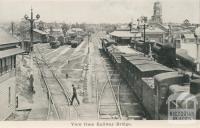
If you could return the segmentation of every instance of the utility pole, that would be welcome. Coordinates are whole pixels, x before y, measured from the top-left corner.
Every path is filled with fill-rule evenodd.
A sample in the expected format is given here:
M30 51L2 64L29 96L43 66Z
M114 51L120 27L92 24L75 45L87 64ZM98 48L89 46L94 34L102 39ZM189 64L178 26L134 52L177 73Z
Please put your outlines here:
M147 24L146 26L147 21L147 17L143 16L142 15L141 20L143 24L144 36L143 34L144 39L144 43L145 49L144 47L145 52L143 53L148 54L149 54L151 49L150 46L151 48L150 43L148 44L146 44L146 30ZM148 48L147 45L149 45L149 53L146 52L148 51L147 48ZM139 25L139 21L140 21L139 19L137 20L138 22Z
M11 22L11 27L12 37L14 34L14 22Z
M88 32L88 55L89 53L89 46L90 36L90 32Z

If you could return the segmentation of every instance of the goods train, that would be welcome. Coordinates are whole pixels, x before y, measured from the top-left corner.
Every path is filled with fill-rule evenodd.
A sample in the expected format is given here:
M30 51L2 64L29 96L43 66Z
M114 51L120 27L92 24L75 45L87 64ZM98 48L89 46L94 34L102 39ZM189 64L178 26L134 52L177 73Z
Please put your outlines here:
M179 119L180 116L173 118L169 118L171 113L168 113L170 109L172 112L180 110L193 110L194 114L188 115L188 117L186 118L195 119L195 118L199 119L200 113L200 106L197 105L200 99L200 77L191 77L187 74L183 72L178 72L168 67L154 61L150 58L145 56L142 52L137 51L133 54L129 54L119 51L115 45L107 39L102 38L102 49L107 56L109 57L111 62L114 66L119 72L121 77L125 80L132 90L132 91L136 96L138 100L143 107L145 111L145 115L147 119L156 119L160 120L173 119Z
M57 48L62 45L69 44L67 45L71 45L72 48L74 48L78 46L83 40L84 37L80 35L76 35L72 34L74 35L68 35L65 37L61 35L62 36L55 36L51 35L50 34L49 39L48 41L52 49L53 48Z
M76 48L83 40L84 39L80 36L78 36L73 40L71 42L71 46L72 48Z

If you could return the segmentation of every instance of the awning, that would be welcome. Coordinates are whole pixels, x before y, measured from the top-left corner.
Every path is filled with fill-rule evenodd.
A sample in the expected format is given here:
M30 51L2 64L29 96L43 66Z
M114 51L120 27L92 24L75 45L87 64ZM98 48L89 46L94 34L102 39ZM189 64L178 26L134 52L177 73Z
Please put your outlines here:
M11 49L0 51L0 58L2 58L10 56L19 54L25 52L23 49L19 48L13 48Z

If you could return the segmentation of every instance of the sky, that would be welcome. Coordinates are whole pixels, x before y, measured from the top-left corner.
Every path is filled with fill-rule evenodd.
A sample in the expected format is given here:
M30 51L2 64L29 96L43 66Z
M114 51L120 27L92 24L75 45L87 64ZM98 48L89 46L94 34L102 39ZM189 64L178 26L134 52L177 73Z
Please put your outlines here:
M86 23L126 23L131 21L132 18L135 22L138 17L143 16L147 16L150 18L153 14L153 3L158 0L0 0L0 22L20 21L23 17L26 14L30 15L30 11L31 5L34 10L35 14L39 13L41 17L40 20L48 22L61 22L72 23L76 22L81 23L85 22ZM200 23L200 0L159 0L162 5L163 18L164 22L175 22L182 23L186 18L191 22L196 23Z

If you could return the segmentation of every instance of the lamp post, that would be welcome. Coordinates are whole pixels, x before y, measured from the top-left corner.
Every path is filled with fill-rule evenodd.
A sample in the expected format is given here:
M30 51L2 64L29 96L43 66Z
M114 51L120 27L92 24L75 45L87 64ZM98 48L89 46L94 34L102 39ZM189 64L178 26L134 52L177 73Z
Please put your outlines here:
M29 52L32 52L33 50L33 25L34 21L39 19L40 17L39 13L38 15L37 13L35 20L33 17L33 10L31 7L31 15L30 19L29 17L26 13L24 17L26 21L27 19L30 23L30 41L29 48Z

